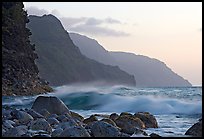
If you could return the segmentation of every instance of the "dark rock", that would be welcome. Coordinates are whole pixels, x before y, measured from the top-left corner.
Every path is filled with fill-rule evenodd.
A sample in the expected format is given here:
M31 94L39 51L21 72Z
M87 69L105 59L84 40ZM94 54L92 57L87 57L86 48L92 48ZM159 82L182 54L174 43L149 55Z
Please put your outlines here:
M90 137L89 133L85 130L86 129L80 126L75 126L73 127L67 128L63 131L62 132L59 136L60 137Z
M59 129L56 129L53 131L51 136L53 137L57 137L62 133L63 129L61 128L57 128Z
M91 131L94 137L119 137L120 133L120 131L115 127L108 123L101 121L97 121L95 122L94 122L91 128Z
M153 137L161 137L161 136L155 133L152 133L148 136Z
M57 128L62 128L64 130L66 128L68 128L79 125L72 119L68 120L67 122L63 122L59 124Z
M52 137L50 135L46 134L39 134L37 135L32 136L34 137Z
M48 118L47 121L51 126L57 124L59 124L59 121L55 118Z
M44 119L44 117L47 118L50 114L48 110L47 109L43 109L38 112L43 116Z
M120 132L119 137L130 137L130 135L122 132Z
M49 132L47 133L51 133L52 132L52 128L46 120L41 118L42 119L38 119L32 122L30 128L32 130L43 130Z
M200 121L196 123L186 131L185 135L190 135L196 137L202 137L202 120L200 120Z
M106 118L103 119L99 121L102 121L108 123L116 127L118 126L116 124L113 120Z
M114 121L120 116L116 113L112 113L110 116L110 119Z
M115 122L117 126L121 128L121 132L123 132L131 135L134 134L134 133L138 128L141 129L145 128L145 126L143 122L138 118L131 116L124 115L126 116L121 116L116 119Z
M140 119L144 122L146 128L158 128L158 124L156 119L153 115L148 112L137 112L139 113L135 113L134 116L139 118Z
M13 128L13 124L14 126L15 124L16 123L10 120L6 120L4 121L3 122L3 126L8 129L11 128Z
M99 121L98 120L94 115L91 115L90 117L83 120L83 123L87 124L95 121Z
M37 97L32 106L32 110L33 108L36 112L40 112L43 108L44 109L48 110L50 114L56 114L60 115L66 113L70 114L70 112L66 105L58 98L54 96L40 96L38 97Z
M27 124L29 122L33 120L33 117L29 114L23 111L15 110L14 109L11 113L11 114L14 120L15 119L19 120L19 122L23 124Z
M27 113L31 115L34 119L40 118L44 118L44 116L37 112L32 109L28 109L30 110L27 110Z
M61 122L67 122L68 120L67 116L63 115L61 115L57 117L57 121L58 120Z
M59 116L56 114L52 114L47 117L48 118L57 118Z
M122 116L134 116L130 113L126 112L123 112L119 115Z
M71 116L74 118L75 118L80 121L83 121L84 119L84 117L77 113L72 111L69 112L71 112Z
M7 130L4 134L4 137L19 137L24 134L26 133L24 129L23 128L15 127L13 128L11 128Z

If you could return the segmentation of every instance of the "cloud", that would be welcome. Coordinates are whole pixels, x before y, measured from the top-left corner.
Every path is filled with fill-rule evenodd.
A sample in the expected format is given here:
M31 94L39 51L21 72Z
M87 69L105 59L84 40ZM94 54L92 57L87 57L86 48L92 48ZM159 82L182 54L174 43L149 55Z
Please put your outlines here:
M108 28L100 26L102 24L123 24L120 21L109 17L109 18L102 19L98 19L93 17L88 17L74 18L64 17L59 19L61 20L65 28L70 31L81 32L85 33L98 35L105 36L128 36L131 34L122 31L118 31Z
M38 7L32 6L26 8L28 15L34 15L41 16L45 14L52 14L58 17L62 23L65 29L69 30L70 31L80 32L97 35L108 36L128 36L131 34L121 31L119 31L105 27L101 26L103 24L107 25L112 24L118 24L120 25L125 24L120 21L109 17L104 19L100 19L92 17L82 17L78 18L66 17L62 17L62 16L59 11L55 9L50 12L44 9L39 9Z
M97 26L92 26L84 24L82 24L74 27L70 27L69 29L70 31L79 32L95 35L106 36L118 36L116 37L123 36L129 36L130 34L120 31L118 31L111 29L103 27Z
M38 7L32 6L27 8L26 8L28 15L36 15L41 16L45 14L46 14L50 13L46 10L44 9L39 9Z

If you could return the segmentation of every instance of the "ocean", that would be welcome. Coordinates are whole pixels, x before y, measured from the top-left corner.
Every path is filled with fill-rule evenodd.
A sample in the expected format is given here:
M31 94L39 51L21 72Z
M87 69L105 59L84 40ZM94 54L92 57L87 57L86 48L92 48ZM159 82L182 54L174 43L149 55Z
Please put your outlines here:
M159 128L149 128L144 130L149 134L154 132L162 136L169 137L177 137L184 136L185 132L195 123L202 117L202 87L177 87L155 88L143 88L120 86L105 87L101 86L74 85L70 86L62 86L54 88L54 93L42 94L49 96L56 96L62 100L68 107L71 110L80 114L86 118L93 114L108 114L115 113L128 112L133 114L137 112L149 112L155 116L157 120ZM37 96L2 96L2 105L3 107L7 105L11 107L20 108L31 108L34 101Z

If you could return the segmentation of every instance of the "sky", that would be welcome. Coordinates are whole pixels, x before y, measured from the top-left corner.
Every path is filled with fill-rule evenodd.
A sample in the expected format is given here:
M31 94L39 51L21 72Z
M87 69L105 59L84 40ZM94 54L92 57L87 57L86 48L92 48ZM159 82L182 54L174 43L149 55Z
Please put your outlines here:
M118 51L129 52L158 59L162 61L176 73L189 81L193 85L202 85L202 2L24 2L25 9L29 15L37 15L41 16L45 14L53 14L61 21L65 29L69 32L75 32L87 36L96 40L108 51Z

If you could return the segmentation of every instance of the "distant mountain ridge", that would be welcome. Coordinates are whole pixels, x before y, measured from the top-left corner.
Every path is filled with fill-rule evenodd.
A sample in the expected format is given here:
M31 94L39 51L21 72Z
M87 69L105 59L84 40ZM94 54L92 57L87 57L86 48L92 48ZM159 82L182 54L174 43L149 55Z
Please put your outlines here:
M68 33L63 27L59 19L52 15L45 15L41 16L29 16L30 23L26 26L31 30L32 34L31 38L31 42L36 44L36 51L39 57L36 61L36 63L39 69L40 76L50 82L50 85L57 86L69 84L74 83L84 83L96 81L100 82L104 82L105 84L110 85L118 84L135 86L135 81L134 76L127 73L121 70L116 66L105 65L88 58L86 56L82 55L78 47L76 47L70 38Z
M160 61L156 59L150 58L146 56L133 54L134 53L120 52L110 52L106 50L95 40L83 35L81 35L77 33L70 33L70 36L76 46L80 49L81 53L88 57L104 64L110 65L119 66L119 68L134 76L136 80L137 87L179 87L192 86L188 81L174 72L168 67L167 67L165 63Z

